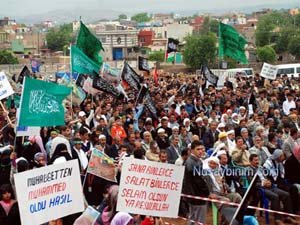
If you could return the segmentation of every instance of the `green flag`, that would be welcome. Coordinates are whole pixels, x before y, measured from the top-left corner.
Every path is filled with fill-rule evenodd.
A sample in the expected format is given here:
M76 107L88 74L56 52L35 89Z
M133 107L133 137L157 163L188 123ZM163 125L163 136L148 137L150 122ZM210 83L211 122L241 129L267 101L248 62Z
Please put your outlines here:
M61 102L70 94L71 90L70 88L52 83L39 80L33 79L26 77L21 98L21 109L20 113L19 126L46 126L65 125L65 115L64 108Z
M79 73L88 74L93 75L93 71L97 72L98 73L100 69L100 66L94 62L81 51L81 50L74 46L72 46L71 49L71 59L72 71L75 72L75 71Z
M168 53L166 62L167 61L168 62L172 62L172 64L175 60L175 53L177 52L171 52L169 53Z
M81 21L80 23L80 30L77 39L76 46L80 49L81 49L84 54L86 55L98 65L101 66L103 61L101 56L99 53L102 49L104 52L104 47L103 49L102 44L89 30Z
M244 64L245 64L249 63L246 57L244 48L247 43L247 42L242 35L237 32L233 27L222 23L220 23L219 26L219 57L222 58L225 56L227 56L231 58Z

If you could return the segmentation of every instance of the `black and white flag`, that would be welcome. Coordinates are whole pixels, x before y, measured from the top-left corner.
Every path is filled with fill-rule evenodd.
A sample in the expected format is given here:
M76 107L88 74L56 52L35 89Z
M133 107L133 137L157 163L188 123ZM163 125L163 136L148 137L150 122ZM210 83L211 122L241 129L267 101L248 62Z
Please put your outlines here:
M126 82L130 87L137 91L139 91L141 87L141 83L143 82L143 78L134 71L127 62L124 62L124 66L121 75L122 80Z
M218 79L219 79L218 76L217 76L214 74L213 73L209 68L208 66L202 66L201 72L205 79L207 81L216 87L217 87Z
M97 89L112 95L116 97L119 97L121 94L111 83L99 76L100 77L94 77L93 82L93 88Z
M148 59L141 56L138 56L138 69L142 71L145 71L149 73L150 71L149 65L148 63Z

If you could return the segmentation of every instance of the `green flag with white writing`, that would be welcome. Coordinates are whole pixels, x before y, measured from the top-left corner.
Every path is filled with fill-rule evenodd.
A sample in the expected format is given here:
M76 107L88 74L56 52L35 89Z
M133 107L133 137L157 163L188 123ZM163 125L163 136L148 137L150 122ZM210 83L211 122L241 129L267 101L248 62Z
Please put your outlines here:
M58 85L54 83L33 79L26 77L23 85L23 89L21 99L19 126L48 126L65 125L65 112L63 107L62 102L71 92L71 88L62 85Z
M79 73L88 74L93 75L93 72L99 73L100 67L99 65L98 65L94 62L88 57L79 49L75 46L71 46L71 59L72 71L75 72L75 71Z
M222 58L225 56L227 56L239 62L244 64L248 64L248 62L247 58L245 54L245 49L244 49L247 42L244 37L235 30L232 26L221 23L219 25L219 57Z
M80 23L80 29L77 38L76 47L80 49L86 55L99 66L101 66L103 62L102 56L98 53L102 50L104 51L102 44L98 38L94 36L86 26L81 22Z

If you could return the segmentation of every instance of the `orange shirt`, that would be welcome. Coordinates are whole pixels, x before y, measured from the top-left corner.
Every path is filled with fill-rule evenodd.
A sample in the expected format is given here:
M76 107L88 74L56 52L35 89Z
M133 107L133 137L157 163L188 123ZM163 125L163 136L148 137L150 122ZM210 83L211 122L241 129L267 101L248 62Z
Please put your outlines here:
M114 140L115 137L120 137L121 139L121 143L123 143L123 141L127 136L127 135L123 127L121 126L116 125L112 127L111 130L111 136Z

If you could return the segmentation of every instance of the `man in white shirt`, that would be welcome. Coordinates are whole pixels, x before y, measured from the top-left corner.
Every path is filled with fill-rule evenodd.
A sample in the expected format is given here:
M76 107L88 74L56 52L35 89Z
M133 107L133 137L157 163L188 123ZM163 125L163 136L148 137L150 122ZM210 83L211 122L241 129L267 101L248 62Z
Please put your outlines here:
M291 93L288 93L287 96L287 101L286 99L283 103L283 111L285 115L289 115L290 113L290 109L292 108L296 108L296 103L295 105L294 99Z

